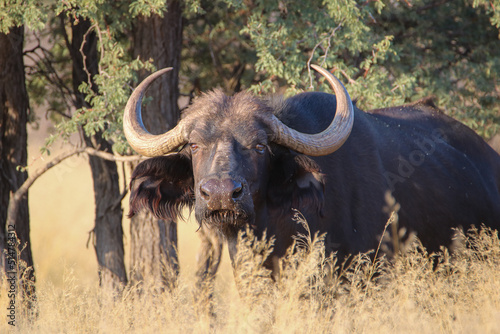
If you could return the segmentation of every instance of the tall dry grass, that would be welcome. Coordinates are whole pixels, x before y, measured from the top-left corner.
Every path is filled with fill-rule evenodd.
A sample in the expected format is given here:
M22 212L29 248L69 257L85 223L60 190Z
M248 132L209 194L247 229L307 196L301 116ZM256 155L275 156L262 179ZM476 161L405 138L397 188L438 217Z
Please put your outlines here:
M452 256L444 249L440 254L428 254L416 239L406 252L389 261L384 258L374 261L369 254L358 255L346 266L337 265L335 257L325 254L323 235L304 235L297 238L294 252L290 251L280 263L281 275L274 281L262 264L272 247L272 241L254 238L248 230L246 239L240 236L235 275L238 291L220 284L215 288L212 316L202 298L197 298L192 283L181 277L178 288L173 291L160 294L151 292L138 297L131 289L117 299L102 295L97 286L84 286L68 269L60 286L45 285L38 289L38 318L31 322L20 314L14 331L21 333L150 333L157 331L172 333L449 333L500 333L500 244L497 232L471 230L464 238L469 246L461 248ZM0 325L0 332L4 332L8 327L5 321ZM2 307L7 301L4 293L0 298Z

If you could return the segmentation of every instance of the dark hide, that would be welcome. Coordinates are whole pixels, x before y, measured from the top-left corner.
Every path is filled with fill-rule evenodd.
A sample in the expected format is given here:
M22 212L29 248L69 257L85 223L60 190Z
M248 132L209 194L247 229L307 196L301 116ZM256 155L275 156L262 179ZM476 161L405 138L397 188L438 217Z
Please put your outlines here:
M432 107L432 103L426 101L411 105L364 112L355 108L354 126L350 137L340 149L329 156L312 158L321 168L325 182L325 196L324 215L305 215L312 231L327 232L327 245L329 249L338 251L339 257L376 248L387 220L385 193L390 192L401 205L399 226L417 234L429 251L438 251L441 245L450 246L453 227L488 226L500 230L500 157L473 131ZM335 104L334 96L321 93L304 93L288 99L278 115L284 123L302 132L313 133L323 130L331 120L330 111Z
M289 216L290 211L289 208L304 208L304 213L314 215L323 216L322 211L324 200L324 177L319 166L313 160L306 156L289 153L285 154L281 153L276 156L272 163L276 167L271 170L270 183L267 195L269 210L272 211L275 219L279 219L284 215Z
M152 158L142 162L135 168L131 178L130 189L131 189L129 218L143 209L148 209L158 218L170 219L174 220L180 213L181 209L185 206L192 207L194 202L193 179L191 161L185 154L177 153L161 157Z
M257 233L267 231L267 235L277 235L284 236L284 238L276 238L275 243L275 251L274 255L281 256L285 254L286 250L290 245L291 237L299 232L305 233L301 225L294 223L292 219L296 211L290 209L300 210L301 213L307 217L323 217L323 213L325 182L324 176L321 172L320 166L313 160L306 156L297 154L281 147L277 147L273 152L275 155L272 163L273 167L271 171L267 196L269 223L262 223L257 225Z

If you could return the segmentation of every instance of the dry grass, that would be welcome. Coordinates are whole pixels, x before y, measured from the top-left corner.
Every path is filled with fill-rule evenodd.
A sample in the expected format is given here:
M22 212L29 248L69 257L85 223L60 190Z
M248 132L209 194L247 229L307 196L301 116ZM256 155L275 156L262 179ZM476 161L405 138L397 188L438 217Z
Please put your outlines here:
M194 255L197 247L193 239L196 223L180 224L180 247L182 275L177 290L161 294L147 293L140 297L128 291L117 301L102 295L98 287L94 251L85 247L87 233L92 227L92 198L88 182L81 175L86 167L86 161L73 162L58 184L49 181L59 178L61 172L46 176L46 183L40 182L30 194L32 202L32 235L37 272L38 316L32 323L18 311L15 328L9 327L5 315L0 322L0 332L37 333L152 333L157 332L180 333L386 333L500 333L500 242L496 233L472 231L467 237L471 247L460 249L452 258L446 251L431 255L422 250L417 241L402 255L390 262L383 260L373 262L367 253L356 257L348 268L340 269L334 258L325 254L321 235L304 235L297 239L295 252L291 252L280 264L283 272L275 284L269 277L269 272L260 266L273 243L248 238L241 240L235 280L226 260L216 283L214 298L215 317L210 317L207 306L194 296ZM9 299L3 292L0 296L0 308L5 310ZM235 289L234 281L238 283L240 293ZM69 188L66 193L57 187Z
M102 295L97 286L84 286L71 271L65 271L62 283L58 286L43 285L38 291L39 316L32 324L19 315L16 331L22 333L51 333L56 332L79 333L150 333L156 331L175 333L202 333L206 332L229 333L327 333L331 332L380 333L496 333L500 332L500 245L497 233L489 231L471 231L467 238L470 245L451 257L447 252L428 255L416 241L407 253L389 262L383 259L375 262L366 253L356 257L348 268L331 270L335 258L325 256L322 236L304 237L297 244L296 250L280 263L284 271L276 283L269 278L269 272L261 266L273 243L251 238L241 239L237 264L236 279L240 294L219 284L216 288L214 305L215 317L210 316L206 307L193 295L193 285L183 278L178 288L170 293L156 294L150 293L140 297L128 290L118 301ZM3 295L0 302L5 305L7 299Z

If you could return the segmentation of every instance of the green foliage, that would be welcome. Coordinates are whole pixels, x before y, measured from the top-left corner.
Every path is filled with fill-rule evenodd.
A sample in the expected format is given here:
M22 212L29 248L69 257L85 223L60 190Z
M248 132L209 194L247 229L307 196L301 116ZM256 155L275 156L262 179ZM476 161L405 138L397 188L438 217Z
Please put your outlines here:
M185 2L184 0L185 6L185 16L190 17L197 14L204 14L206 13L203 9L201 5L201 0L186 0Z
M275 92L281 87L286 86L286 94L293 94L313 87L316 80L306 64L317 63L329 69L347 83L347 88L359 107L369 109L411 102L427 96L435 96L438 106L447 113L461 120L486 137L500 130L498 73L500 61L498 30L499 1L458 1L438 2L427 0L403 1L349 1L331 0L302 2L295 0L271 2L257 1L223 0L217 2L201 3L207 14L191 19L189 30L198 24L206 30L186 35L191 44L184 54L192 53L197 71L184 73L201 81L202 88L211 88L219 79L219 85L232 75L231 69L241 62L247 66L247 76L241 77L241 86L259 94ZM227 70L214 72L214 64ZM194 68L190 58L185 67ZM327 89L325 84L316 89Z
M500 29L500 0L474 0L473 3L473 8L483 7L486 12L490 17L490 20L491 24ZM499 36L500 38L500 33Z
M129 9L130 14L134 17L141 15L146 16L144 17L149 17L156 14L162 16L165 10L167 10L166 5L167 0L138 0L131 3Z
M48 138L42 151L46 150L59 136L66 138L76 132L83 131L89 137L99 132L104 139L113 141L115 151L122 154L127 151L128 146L122 133L122 116L124 107L131 91L131 83L137 80L137 72L142 69L154 70L150 60L131 59L129 51L129 39L125 33L131 28L133 16L140 15L149 15L158 11L164 3L137 1L128 6L111 1L89 1L82 2L68 1L58 3L54 10L55 14L70 18L63 27L58 26L60 20L54 20L51 38L55 41L53 47L38 63L29 87L35 102L43 101L48 96L49 108L57 121L55 133ZM70 39L66 31L73 22L77 23L81 20L89 20L91 25L87 34L95 34L98 39L97 46L99 53L98 74L91 77L87 69L88 79L77 88L85 97L86 106L76 110L71 105L74 92L69 88L57 95L50 94L55 90L62 91L61 84L71 88L71 56L64 39ZM51 80L50 76L58 76L58 80ZM51 65L51 69L46 68L47 63Z
M6 35L11 27L24 25L33 30L42 30L47 22L48 16L48 6L46 1L34 0L0 0L0 33L5 33Z
M312 62L318 63L327 68L333 69L350 81L368 73L370 69L387 58L396 55L391 49L391 36L383 33L372 33L369 24L373 22L375 16L382 8L375 2L366 2L360 5L355 1L314 1L310 2L294 1L281 2L277 4L267 2L260 4L250 17L247 26L242 29L240 33L248 35L254 44L259 58L255 66L258 71L263 71L269 76L282 77L290 88L289 93L296 93L298 89L304 88L304 82L312 86L313 80L305 65ZM262 88L253 86L252 90L257 91Z
M231 7L222 1L195 0L187 2L185 13L187 18L183 33L186 47L182 49L182 74L187 79L182 89L187 95L194 91L205 91L220 86L229 93L248 87L248 83L259 79L254 68L257 59L254 48L249 43L249 39L239 33L246 24L247 18L250 14L248 9ZM238 87L241 81L242 87Z
M394 48L400 58L397 62L389 61L385 65L394 79L404 76L414 77L414 84L406 101L412 101L424 96L435 95L438 105L448 113L476 129L482 135L489 136L499 129L500 120L498 111L500 106L498 86L500 69L498 30L490 24L488 14L481 8L473 9L468 1L457 1L449 2L434 8L431 1L414 1L420 10L409 10L403 7L395 7L389 12L384 12L380 20L381 24L376 29L391 30L395 37Z
M500 55L499 51L500 0L463 0L439 2L428 0L398 1L311 0L306 2L297 0L266 1L256 0L189 0L183 2L185 18L181 70L182 92L191 96L218 86L230 93L243 89L249 89L258 94L282 92L288 95L311 89L329 89L326 84L317 85L316 76L307 66L312 63L321 64L342 80L360 108L369 109L412 102L426 96L433 95L439 107L487 137L500 130ZM121 129L122 110L131 90L131 85L137 78L137 71L143 68L152 69L152 62L131 58L130 32L137 16L161 15L168 10L165 0L137 0L130 3L102 0L42 2L33 0L19 1L0 1L1 28L5 33L11 26L25 24L34 30L46 26L44 34L50 36L51 48L36 55L36 69L29 71L28 87L33 104L47 103L51 117L57 124L56 134L47 140L48 145L58 136L65 137L82 130L89 135L101 131L105 138L114 141L116 151L125 152L127 148ZM88 19L91 32L98 37L99 73L77 89L86 94L87 107L77 110L72 109L71 56L66 45L72 22ZM99 90L90 89L92 81ZM62 27L60 17L67 18Z

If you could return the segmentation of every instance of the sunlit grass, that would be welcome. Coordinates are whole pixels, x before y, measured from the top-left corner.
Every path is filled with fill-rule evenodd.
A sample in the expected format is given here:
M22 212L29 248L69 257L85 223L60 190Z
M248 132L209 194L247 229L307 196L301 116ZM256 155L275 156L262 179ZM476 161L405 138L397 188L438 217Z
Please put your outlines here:
M374 261L371 256L364 254L354 257L348 266L338 266L334 257L325 255L323 236L317 235L300 239L294 252L290 252L281 263L282 273L276 281L270 279L270 272L260 266L273 243L249 237L240 239L235 276L239 292L219 284L215 290L213 317L208 308L194 292L194 285L182 277L179 286L174 291L157 294L151 290L140 297L128 289L118 300L104 296L96 285L84 286L70 269L65 271L63 282L59 286L43 285L38 289L39 317L31 323L20 315L16 329L20 333L84 332L120 333L124 332L147 333L158 331L173 333L195 332L240 333L286 332L305 333L353 332L358 333L437 333L498 333L500 328L500 244L497 233L486 230L470 232L466 239L471 247L463 248L451 257L446 250L438 254L428 254L416 240L406 253L390 261L383 259ZM1 297L2 306L7 298Z

